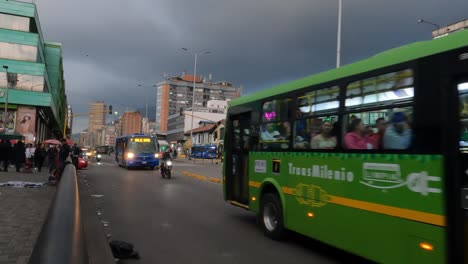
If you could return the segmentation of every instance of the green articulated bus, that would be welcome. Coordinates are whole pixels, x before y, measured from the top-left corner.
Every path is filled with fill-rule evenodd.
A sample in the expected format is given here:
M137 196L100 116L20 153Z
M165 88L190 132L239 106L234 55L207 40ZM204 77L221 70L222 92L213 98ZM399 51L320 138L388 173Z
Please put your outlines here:
M233 100L228 110L226 128L225 159L223 180L225 201L252 211L258 215L264 233L275 240L281 238L285 230L291 230L368 259L382 263L467 263L467 239L464 204L468 195L462 195L468 183L468 29L437 39L414 43L387 51L358 62L264 90Z

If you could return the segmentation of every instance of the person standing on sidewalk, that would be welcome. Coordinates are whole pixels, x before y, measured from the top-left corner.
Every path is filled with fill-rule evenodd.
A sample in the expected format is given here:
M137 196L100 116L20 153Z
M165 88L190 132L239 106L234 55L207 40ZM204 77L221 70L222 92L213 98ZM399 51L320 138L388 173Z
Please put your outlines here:
M34 156L35 162L35 166L37 169L40 173L43 166L45 157L47 156L46 151L42 145L41 143L38 143L35 149Z
M10 149L11 151L11 146L9 140L5 139L4 138L0 144L0 160L3 164L3 171L6 172L8 171L9 155Z
M55 146L51 146L47 151L49 173L50 177L54 175L54 171L58 169L57 165L58 155L58 150Z
M26 144L26 148L25 152L26 158L26 162L27 164L31 164L32 162L33 155L33 151L32 144Z
M77 169L78 167L78 159L80 156L82 152L81 148L76 144L78 143L74 143L74 144L71 150L72 154L72 162Z
M13 148L14 150L15 158L16 172L20 172L20 168L21 168L26 159L26 148L24 144L20 139L15 145Z
M59 155L60 167L60 171L59 175L61 176L64 170L65 166L65 162L68 157L69 157L71 150L70 146L67 143L65 138L63 138L62 140L61 138L61 143L62 143L60 147Z

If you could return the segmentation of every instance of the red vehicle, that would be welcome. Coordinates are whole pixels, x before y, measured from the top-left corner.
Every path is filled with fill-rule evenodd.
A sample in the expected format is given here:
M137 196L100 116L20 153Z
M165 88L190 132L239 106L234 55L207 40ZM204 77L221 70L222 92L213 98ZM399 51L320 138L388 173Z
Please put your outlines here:
M77 169L82 169L87 168L88 164L88 160L87 160L82 157L78 157L78 164Z

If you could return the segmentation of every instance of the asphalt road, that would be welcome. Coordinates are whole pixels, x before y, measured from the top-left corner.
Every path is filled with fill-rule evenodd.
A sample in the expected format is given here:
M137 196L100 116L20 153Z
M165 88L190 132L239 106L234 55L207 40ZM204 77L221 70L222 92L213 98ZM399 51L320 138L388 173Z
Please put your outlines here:
M90 185L90 193L103 196L93 198L95 202L106 233L111 234L111 239L121 240L133 243L142 258L138 260L122 260L120 263L244 263L283 263L288 264L301 263L354 263L363 261L341 251L296 234L291 234L287 240L280 242L273 241L265 237L257 226L255 215L248 211L228 204L222 199L222 185L206 181L202 181L180 174L183 170L192 165L175 162L173 178L169 180L161 178L158 171L144 170L128 170L118 167L109 156L99 164L91 163L88 169L79 172L80 177L85 177Z

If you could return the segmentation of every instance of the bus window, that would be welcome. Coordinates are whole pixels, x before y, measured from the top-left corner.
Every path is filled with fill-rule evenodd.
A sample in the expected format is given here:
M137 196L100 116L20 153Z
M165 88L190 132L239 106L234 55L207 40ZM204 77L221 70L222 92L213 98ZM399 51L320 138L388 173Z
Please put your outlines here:
M345 103L346 107L359 107L363 105L382 105L390 102L411 100L414 96L413 79L413 74L412 70L408 69L402 71L390 73L350 83L347 87Z
M270 123L262 124L261 129L260 135L260 139L261 149L288 149L289 147L290 137L291 133L290 128L290 122L278 122L276 123Z
M369 150L384 149L407 149L411 146L412 138L412 131L411 127L412 119L412 107L406 107L404 108L398 108L378 110L366 112L355 113L351 113L347 115L348 125L343 140L344 147L348 149L365 149Z
M295 121L294 149L334 149L337 144L336 137L338 121L338 116L334 115L334 116L321 117L317 117L304 119L299 119Z
M306 93L298 97L298 101L299 105L298 111L304 116L310 115L314 115L332 110L336 111L338 109L339 105L338 97L339 93L339 86L334 86L332 87L318 90ZM296 111L296 118L298 114Z
M468 153L468 82L464 82L466 83L460 83L458 86L460 105L460 123L461 127L460 138L460 148L462 152Z
M293 101L289 98L285 98L287 99L282 99L274 100L266 102L263 104L262 113L262 121L264 122L268 122L284 120L288 119L290 114L289 108L289 104Z

